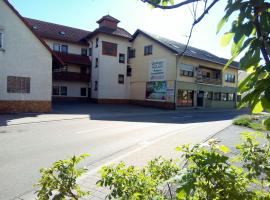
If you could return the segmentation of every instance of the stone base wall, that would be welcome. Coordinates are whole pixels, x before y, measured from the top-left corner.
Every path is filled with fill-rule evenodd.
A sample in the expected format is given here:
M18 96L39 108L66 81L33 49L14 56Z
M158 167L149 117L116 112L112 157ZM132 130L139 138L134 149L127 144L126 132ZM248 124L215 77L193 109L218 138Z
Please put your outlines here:
M47 113L51 112L51 101L1 101L0 99L0 112L1 114L8 113L28 113L26 112L33 113Z
M174 103L166 102L152 101L136 100L130 100L130 103L136 105L151 107L162 108L162 109L175 110L175 105Z

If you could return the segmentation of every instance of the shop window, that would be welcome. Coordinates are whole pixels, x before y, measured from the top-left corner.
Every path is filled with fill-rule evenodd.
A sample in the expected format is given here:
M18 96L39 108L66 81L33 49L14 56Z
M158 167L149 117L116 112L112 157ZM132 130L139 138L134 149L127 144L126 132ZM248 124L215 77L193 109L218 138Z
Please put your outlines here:
M228 96L228 101L235 101L235 94L233 93L229 93Z
M212 100L213 98L213 92L208 92L207 94L207 98L208 100Z
M228 94L226 93L221 93L221 100L223 101L227 101L228 99Z
M221 93L214 93L214 100L216 101L220 101L221 99Z
M52 95L55 96L67 96L67 86L53 86L52 91Z
M183 107L192 107L193 105L193 97L194 92L189 90L178 90L177 105Z
M92 50L94 49L90 48L89 48L88 52L89 50L89 56L92 56Z

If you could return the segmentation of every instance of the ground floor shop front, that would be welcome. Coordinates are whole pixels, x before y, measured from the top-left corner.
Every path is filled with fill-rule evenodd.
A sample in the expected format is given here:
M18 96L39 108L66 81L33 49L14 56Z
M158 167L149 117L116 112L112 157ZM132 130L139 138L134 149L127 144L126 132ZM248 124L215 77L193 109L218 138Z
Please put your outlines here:
M217 108L235 108L236 106L236 98L237 88L218 86L220 85L210 85L194 83L185 82L177 81L176 84L176 92L175 90L176 96L176 106L179 107L194 107Z

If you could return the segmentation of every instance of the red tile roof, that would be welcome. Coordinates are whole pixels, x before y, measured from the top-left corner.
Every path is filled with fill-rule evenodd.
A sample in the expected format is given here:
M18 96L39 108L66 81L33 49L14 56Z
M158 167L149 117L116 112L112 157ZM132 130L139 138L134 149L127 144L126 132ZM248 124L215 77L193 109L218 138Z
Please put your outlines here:
M40 37L48 39L58 40L66 42L79 44L82 45L89 45L87 41L85 40L86 36L90 34L92 32L88 31L79 29L61 25L56 24L37 20L34 19L24 18L35 33L39 35ZM65 33L63 34L60 33Z
M121 22L119 20L109 15L105 15L107 16L103 16L99 21L98 19L97 23L101 23L103 20L107 20L112 21L117 23Z
M91 65L91 61L89 57L87 56L78 55L74 54L69 54L57 52L54 53L66 64L72 64L85 65L89 66Z
M89 38L93 36L96 34L101 33L107 34L119 37L122 37L128 39L132 39L132 35L124 29L119 27L118 26L116 30L114 29L109 28L105 27L101 27L99 28L98 28L88 35L88 39Z

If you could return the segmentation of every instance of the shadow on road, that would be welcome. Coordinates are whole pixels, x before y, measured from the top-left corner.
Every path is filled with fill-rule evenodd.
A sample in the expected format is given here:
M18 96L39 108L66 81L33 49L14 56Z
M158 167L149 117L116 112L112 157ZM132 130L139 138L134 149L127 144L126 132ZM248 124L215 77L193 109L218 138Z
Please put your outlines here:
M178 124L191 123L215 121L228 120L233 118L241 114L246 114L248 110L237 110L233 109L229 110L213 109L191 109L167 110L155 108L145 107L133 105L104 105L92 103L54 103L52 113L48 114L20 114L0 115L0 126L4 126L17 124L34 123L65 120L80 119L82 118L92 120L115 121L137 122L156 123L171 123Z

